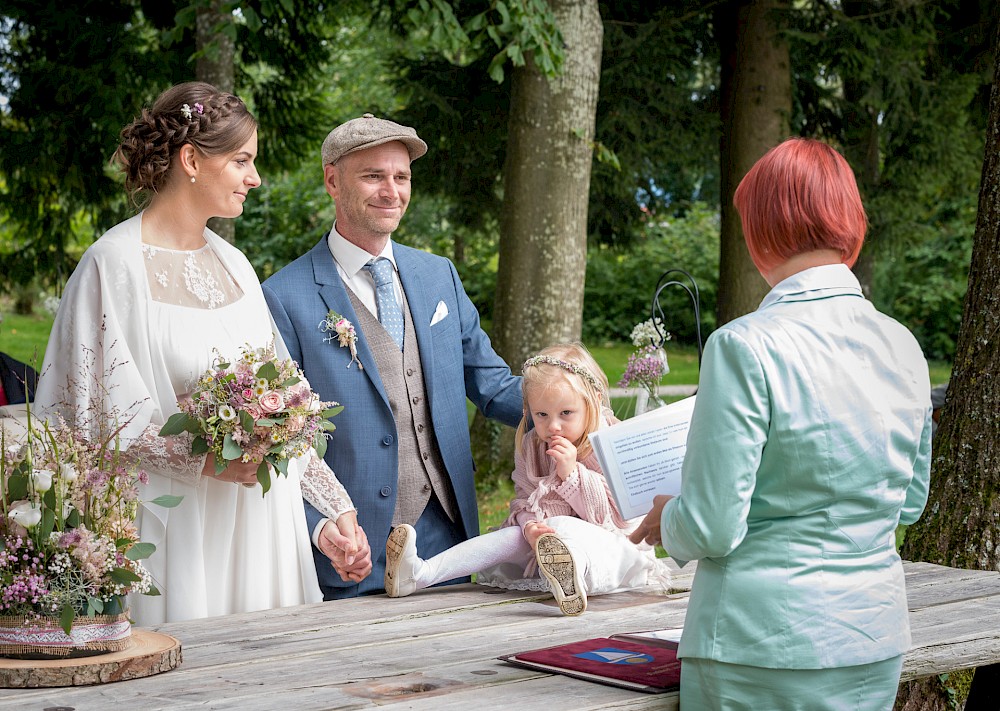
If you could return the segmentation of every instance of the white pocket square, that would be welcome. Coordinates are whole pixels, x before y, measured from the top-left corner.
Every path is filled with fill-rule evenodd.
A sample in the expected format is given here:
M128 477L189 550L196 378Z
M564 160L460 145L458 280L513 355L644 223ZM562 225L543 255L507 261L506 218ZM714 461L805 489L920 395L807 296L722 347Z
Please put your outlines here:
M447 317L449 312L447 306L444 301L439 301L430 322L430 326L433 326Z

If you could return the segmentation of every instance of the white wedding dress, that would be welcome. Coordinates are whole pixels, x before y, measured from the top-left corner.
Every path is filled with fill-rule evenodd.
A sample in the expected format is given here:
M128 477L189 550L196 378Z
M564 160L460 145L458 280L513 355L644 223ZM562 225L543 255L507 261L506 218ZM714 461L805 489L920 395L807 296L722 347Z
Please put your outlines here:
M206 229L207 246L192 252L172 251L141 244L141 214L109 231L89 249L67 285L47 351L37 398L40 411L59 409L85 424L99 403L130 415L122 437L128 452L150 476L143 490L138 522L141 540L155 544L157 550L145 564L162 596L131 595L132 620L143 625L279 607L321 600L303 507L300 475L311 483L304 487L309 500L333 519L353 507L346 492L323 462L314 456L306 467L290 466L288 478L273 473L271 490L262 497L260 485L250 488L201 476L205 455L191 456L189 435L159 438L159 428L176 409L176 398L190 392L196 379L213 364L216 351L225 358L236 358L242 346L263 347L275 341L274 329L255 274L243 254ZM148 503L163 493L184 496L181 505L168 510ZM99 382L88 383L79 373L88 369L102 373ZM278 339L279 356L285 349Z

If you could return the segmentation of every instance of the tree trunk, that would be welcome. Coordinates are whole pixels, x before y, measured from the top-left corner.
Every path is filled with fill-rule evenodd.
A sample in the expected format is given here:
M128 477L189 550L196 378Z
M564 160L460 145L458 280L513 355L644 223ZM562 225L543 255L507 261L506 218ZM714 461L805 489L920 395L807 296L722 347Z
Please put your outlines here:
M578 340L581 335L587 238L587 213L600 72L603 26L596 0L549 0L566 45L564 70L559 77L549 79L530 61L513 71L508 141L504 171L504 191L493 337L498 353L518 372L523 361L534 352L552 343ZM476 441L485 451L477 451L480 472L509 476L512 466L512 447ZM477 422L473 431L478 440L486 428ZM500 461L484 456L488 451L500 456ZM506 438L513 443L509 429Z
M870 86L849 78L844 84L844 93L846 105L844 120L844 155L854 170L862 198L865 203L877 191L880 179L880 168L879 129L877 109L869 105L866 100ZM867 298L872 299L876 253L879 235L877 226L870 225L864 247L853 269ZM878 10L874 5L882 5L869 0L843 2L844 14L849 17L866 16Z
M1000 416L1000 381L994 375L1000 371L1000 180L1000 62L995 64L977 219L968 287L946 404L936 433L929 500L922 518L908 529L901 553L905 559L931 562L966 569L1000 570ZM969 697L982 692L977 686L987 683L988 674L975 675ZM994 56L1000 56L1000 31L995 36Z
M722 63L721 88L721 106L723 129L720 149L721 175L721 215L720 270L717 305L718 325L722 324L756 309L768 289L751 260L743 238L739 217L732 203L733 194L742 177L763 154L788 136L792 102L790 61L788 45L779 33L779 12L787 9L787 0L736 0L722 4L716 15Z
M232 93L234 89L235 63L235 43L232 35L223 30L228 25L234 25L234 20L231 12L225 12L226 0L211 0L207 5L198 8L196 19L196 44L197 48L196 71L197 79L211 84L221 91ZM220 218L210 218L208 227L232 244L235 240L235 224L232 219Z

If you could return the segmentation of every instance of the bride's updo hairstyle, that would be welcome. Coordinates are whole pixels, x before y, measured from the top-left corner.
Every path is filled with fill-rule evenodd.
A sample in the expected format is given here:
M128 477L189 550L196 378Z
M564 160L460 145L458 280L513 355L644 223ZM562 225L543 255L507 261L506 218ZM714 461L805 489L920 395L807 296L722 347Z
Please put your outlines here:
M183 145L190 144L203 156L211 157L234 152L249 140L257 128L257 122L242 100L233 94L218 91L212 84L201 82L187 82L175 86L162 93L150 108L143 108L141 116L121 130L120 143L113 157L125 174L125 186L132 202L138 206L146 205L166 182L175 155Z

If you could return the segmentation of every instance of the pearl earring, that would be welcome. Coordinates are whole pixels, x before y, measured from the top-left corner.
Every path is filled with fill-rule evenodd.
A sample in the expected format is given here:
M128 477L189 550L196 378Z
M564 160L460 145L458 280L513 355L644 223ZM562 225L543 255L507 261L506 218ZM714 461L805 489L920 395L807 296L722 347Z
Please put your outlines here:
M196 183L196 179L193 175L190 180L190 181L192 184Z

